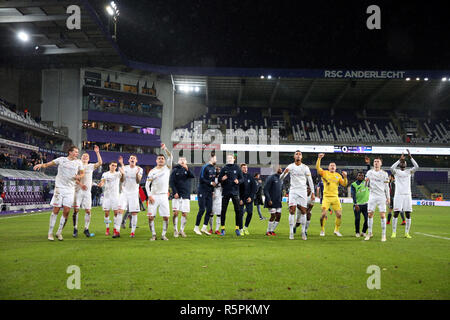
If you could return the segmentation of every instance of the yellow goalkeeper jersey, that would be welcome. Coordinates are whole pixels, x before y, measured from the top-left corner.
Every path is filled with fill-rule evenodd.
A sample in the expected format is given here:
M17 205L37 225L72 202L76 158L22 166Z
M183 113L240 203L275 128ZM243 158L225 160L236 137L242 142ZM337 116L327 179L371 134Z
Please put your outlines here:
M340 183L343 187L346 187L348 182L347 179L343 179L341 175L340 174L336 172L332 173L331 172L327 170L323 170L320 166L321 159L319 158L316 163L316 166L317 172L322 178L323 183L324 187L323 196L326 197L338 197L338 187Z

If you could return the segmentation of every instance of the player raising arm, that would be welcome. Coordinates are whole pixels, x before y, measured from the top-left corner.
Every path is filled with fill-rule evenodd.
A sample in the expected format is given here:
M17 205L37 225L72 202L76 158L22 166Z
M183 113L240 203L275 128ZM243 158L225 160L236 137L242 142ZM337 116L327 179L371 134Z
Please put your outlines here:
M321 231L320 236L325 236L325 224L326 214L330 206L336 214L335 227L334 234L339 237L343 237L339 230L341 224L342 210L341 204L338 195L338 186L340 185L346 187L348 183L347 178L347 173L344 171L342 171L342 176L336 172L336 164L333 162L329 163L328 170L324 170L320 167L321 163L321 159L326 155L324 153L320 153L317 160L316 165L317 173L322 177L324 188L323 195L323 199L321 207L322 208L322 212L320 220L321 226Z
M63 207L63 215L60 219L60 224L56 235L59 241L63 241L62 231L71 208L73 204L75 192L75 185L79 184L84 175L82 163L78 158L79 151L76 146L71 146L68 151L68 157L60 157L44 164L38 164L33 167L34 170L42 170L40 169L57 165L58 169L55 181L55 187L53 196L50 203L53 207L53 211L50 217L50 224L48 234L48 240L53 241L53 230L60 208Z
M412 157L409 150L407 148L408 155L414 167L406 170L406 162L405 157L403 153L400 159L391 166L391 171L395 178L394 212L394 217L392 223L392 233L391 237L394 238L396 237L396 233L397 223L398 216L401 211L405 211L406 218L405 235L406 238L412 238L409 234L411 223L412 202L411 185L411 179L412 175L419 167L416 161ZM400 170L396 168L399 166Z

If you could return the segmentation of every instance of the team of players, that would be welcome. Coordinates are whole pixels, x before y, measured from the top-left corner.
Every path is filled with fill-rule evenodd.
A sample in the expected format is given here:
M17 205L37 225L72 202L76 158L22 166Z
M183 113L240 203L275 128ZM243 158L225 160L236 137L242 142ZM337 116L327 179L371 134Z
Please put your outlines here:
M248 228L252 217L253 205L257 185L255 179L250 175L246 164L236 165L234 155L227 155L227 163L223 168L215 167L217 157L212 153L208 163L201 168L198 196L199 209L194 230L196 234L212 235L213 216L216 216L215 234L225 236L225 221L229 199L233 203L235 214L235 232L237 236L249 234ZM168 194L170 186L174 196L172 201L174 233L174 237L186 237L185 228L190 207L190 179L195 178L187 165L186 158L179 158L178 164L172 169L172 155L163 143L160 148L166 153L157 155L156 165L148 174L145 187L148 195L148 218L152 241L157 239L154 221L157 211L163 219L162 240L168 240L166 233L168 228L170 213ZM89 156L86 152L78 161L78 148L71 147L67 157L60 157L48 163L35 165L35 171L58 164L58 173L55 179L55 189L51 204L54 208L50 218L48 239L53 241L53 230L59 210L64 209L56 235L59 240L63 240L62 231L71 208L74 207L74 236L77 235L77 214L80 208L85 209L85 236L90 237L89 229L91 204L90 190L92 185L92 172L102 164L102 160L97 146L95 146L98 163L89 164ZM302 163L302 153L296 150L293 161L283 172L280 167L276 167L276 173L268 177L264 186L265 206L271 214L268 224L266 235L273 236L281 217L283 180L290 174L289 207L289 239L293 239L297 229L301 224L301 238L306 241L311 217L311 210L315 202L314 186L309 167ZM132 213L130 237L134 237L137 224L137 214L140 210L139 199L139 183L142 179L143 171L137 164L137 157L131 154L128 165L124 165L122 156L118 162L110 162L108 172L103 173L99 186L104 188L103 208L105 215L106 235L109 235L110 211L114 212L114 223L113 238L120 238L120 229L124 210ZM381 159L375 157L372 168L365 174L360 172L351 187L354 204L356 237L359 237L360 213L363 213L365 220L363 231L364 240L369 240L373 235L373 217L377 206L380 212L382 233L380 241L386 241L386 206L392 201L389 189L389 178L386 172L381 169ZM316 163L317 174L321 177L323 188L321 195L321 229L320 236L325 236L325 223L327 219L327 212L333 210L336 216L334 234L341 238L340 228L342 217L342 208L338 193L339 185L346 187L348 183L346 171L342 171L342 175L336 172L336 163L330 163L327 170L321 169L321 160L325 154L320 153ZM406 170L405 154L390 168L395 177L394 216L392 223L392 238L396 237L397 220L400 212L406 212L406 222L405 237L410 238L409 231L411 224L412 201L411 196L411 174L419 167L407 150L414 167ZM180 231L178 229L178 212L182 213ZM206 210L204 221L201 231L199 227ZM245 211L247 216L243 224Z

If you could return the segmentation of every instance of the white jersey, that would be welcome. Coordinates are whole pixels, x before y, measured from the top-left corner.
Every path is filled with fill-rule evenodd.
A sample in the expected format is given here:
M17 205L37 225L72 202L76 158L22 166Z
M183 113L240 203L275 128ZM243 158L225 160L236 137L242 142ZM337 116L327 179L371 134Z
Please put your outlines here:
M149 173L147 177L146 187L147 193L152 195L163 194L167 194L169 190L169 184L170 174L171 170L165 165L161 168L153 168ZM151 190L148 189L151 182Z
M366 173L366 178L370 179L369 180L368 184L370 192L370 197L376 197L389 198L389 185L388 187L389 180L388 173L383 170L375 171L373 168Z
M413 168L402 170L396 169L401 160L399 160L391 166L391 171L395 178L395 197L402 195L406 195L411 196L411 178L413 173L418 169L418 165L414 159L411 160L414 166Z
M218 201L219 198L221 202L222 194L222 188L220 184L218 184L218 178L215 178L215 183L219 185L214 188L214 201Z
M82 169L84 170L84 175L82 179L81 178L81 183L87 187L87 190L82 190L85 192L91 192L92 184L92 179L93 173L95 169L95 164L91 163L93 164L90 164L82 165ZM80 186L78 185L76 185L76 189L77 191L80 190Z
M294 191L306 192L307 188L306 184L308 183L311 189L314 190L314 187L312 179L310 170L308 166L304 164L296 165L295 163L292 163L286 168L290 170L287 174L281 176L280 178L283 179L290 173L290 193Z
M75 190L75 176L78 174L79 170L83 170L81 160L77 159L73 160L69 160L67 157L58 157L52 161L58 165L58 169L57 174L55 180L55 187L61 189L70 189Z
M117 172L112 173L110 171L103 173L103 174L101 179L105 181L104 188L104 197L110 199L114 199L119 198L120 190L120 183L121 173L116 171Z
M122 192L125 194L138 194L139 192L139 183L136 182L136 175L139 171L139 174L142 178L143 169L137 166L133 167L132 169L129 165L125 165L124 168L125 178L124 182L122 186Z

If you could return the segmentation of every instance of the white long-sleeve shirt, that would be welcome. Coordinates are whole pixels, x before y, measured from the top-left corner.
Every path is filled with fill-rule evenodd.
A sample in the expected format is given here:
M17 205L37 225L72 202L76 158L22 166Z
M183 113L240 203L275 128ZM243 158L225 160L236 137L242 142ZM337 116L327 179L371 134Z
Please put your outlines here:
M413 165L413 168L402 170L397 168L400 162L400 159L391 166L391 171L395 178L395 196L400 195L411 195L411 179L412 175L419 167L416 161L411 157L411 161Z
M387 172L383 170L376 171L375 169L370 169L366 174L366 178L368 179L368 183L365 185L368 185L370 192L369 197L384 197L388 200L390 198L389 193L389 178Z

